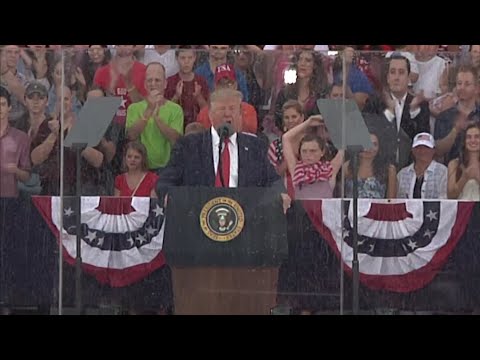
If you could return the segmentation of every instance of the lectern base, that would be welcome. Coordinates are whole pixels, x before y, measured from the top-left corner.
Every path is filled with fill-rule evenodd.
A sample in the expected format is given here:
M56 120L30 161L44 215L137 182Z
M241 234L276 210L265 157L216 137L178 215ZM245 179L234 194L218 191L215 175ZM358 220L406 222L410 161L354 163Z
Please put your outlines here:
M222 267L172 267L175 308L175 314L180 315L270 315L270 309L276 305L276 292L278 277L278 267L247 268L243 267L228 268Z

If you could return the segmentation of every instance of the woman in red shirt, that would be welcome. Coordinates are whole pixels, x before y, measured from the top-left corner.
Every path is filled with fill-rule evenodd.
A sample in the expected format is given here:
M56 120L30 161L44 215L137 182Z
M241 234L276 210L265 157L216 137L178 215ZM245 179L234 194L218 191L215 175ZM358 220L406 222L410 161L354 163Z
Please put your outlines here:
M126 147L126 153L123 166L126 172L116 177L115 182L115 188L114 195L119 196L134 197L132 196L143 197L156 197L155 188L158 177L155 173L148 171L147 162L147 152L145 146L138 142L129 142Z

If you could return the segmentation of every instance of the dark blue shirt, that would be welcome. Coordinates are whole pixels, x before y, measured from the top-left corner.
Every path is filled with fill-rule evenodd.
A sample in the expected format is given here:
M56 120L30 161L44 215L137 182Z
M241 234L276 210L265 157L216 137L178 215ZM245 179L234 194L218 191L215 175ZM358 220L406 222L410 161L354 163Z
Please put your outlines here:
M446 137L454 127L455 121L460 111L459 111L457 105L440 113L437 117L435 122L434 135L435 140L440 140ZM446 164L453 159L458 158L460 149L460 138L458 135L455 142L447 156L446 160ZM480 122L480 104L476 104L476 109L469 114L468 120L472 120L476 122Z

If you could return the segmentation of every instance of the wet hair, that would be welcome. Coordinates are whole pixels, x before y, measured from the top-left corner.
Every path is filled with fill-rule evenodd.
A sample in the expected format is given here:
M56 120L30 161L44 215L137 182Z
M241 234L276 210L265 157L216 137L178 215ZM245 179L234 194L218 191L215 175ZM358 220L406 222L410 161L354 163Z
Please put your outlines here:
M319 146L320 150L324 152L320 160L322 161L326 161L326 143L324 139L315 134L309 133L304 136L301 141L298 149L299 157L301 157L301 149L304 143L311 142L316 142Z
M300 115L305 115L304 112L303 107L299 101L291 99L284 103L282 107L282 111L284 112L288 109L292 108L296 110Z
M282 109L282 116L280 117L276 117L275 120L275 124L278 129L283 132L285 124L284 125L283 115L285 111L291 108L292 108L296 111L301 115L305 117L305 113L302 105L299 101L293 99L289 100L288 100L283 104Z
M175 56L178 57L180 53L180 52L189 50L194 52L195 56L197 52L197 51L196 47L192 45L180 45L176 48L175 52Z
M148 171L147 151L145 146L140 142L136 141L132 141L127 144L125 148L125 153L123 161L123 170L128 172L128 168L126 163L126 159L127 153L129 149L137 151L142 157L141 167L143 171Z
M476 122L478 123L469 124L465 130L461 135L460 141L460 145L459 160L456 172L456 178L457 182L461 177L462 173L461 165L466 168L467 167L470 160L470 155L467 151L466 146L466 135L469 130L472 129L476 128L476 129L480 130L480 123Z
M243 99L243 95L240 91L229 88L222 88L214 91L210 94L209 108L211 108L211 104L217 101L219 101L232 98L236 98L240 100L241 103Z
M5 86L0 86L0 98L2 98L2 97L6 99L8 107L9 106L11 106L11 97L10 93L7 88L3 87Z
M328 85L327 76L323 62L322 55L312 50L300 50L294 54L292 60L295 69L297 69L299 60L301 55L307 53L312 55L313 59L313 69L312 76L309 80L309 85L310 95L318 98L322 98L326 97ZM285 87L284 91L287 99L296 99L298 94L298 81L294 84L290 84Z
M88 51L93 45L88 45L88 49L87 48L82 56L79 66L82 71L86 81L87 85L90 89L93 85L94 76L97 69L102 66L108 64L111 60L112 56L110 51L107 45L100 45L104 51L104 58L100 64L95 64L91 59Z
M392 56L387 60L386 65L386 74L388 74L390 67L390 63L394 60L403 60L406 62L407 68L407 73L410 74L411 70L411 65L409 59L397 52L393 52Z
M389 166L391 165L388 160L386 151L385 146L384 139L376 129L370 129L369 131L370 135L376 136L378 144L378 150L372 164L373 168L373 174L375 178L381 182L386 183L388 171ZM349 161L348 170L350 177L353 173L353 166L351 161Z
M455 82L457 78L459 73L471 73L473 76L475 85L476 84L478 84L479 80L479 74L476 68L470 65L460 65L456 71L455 78Z
M329 85L327 89L328 91L328 95L330 96L332 92L335 87L339 87L343 89L343 81L341 80L337 80L339 81L335 81L330 85Z

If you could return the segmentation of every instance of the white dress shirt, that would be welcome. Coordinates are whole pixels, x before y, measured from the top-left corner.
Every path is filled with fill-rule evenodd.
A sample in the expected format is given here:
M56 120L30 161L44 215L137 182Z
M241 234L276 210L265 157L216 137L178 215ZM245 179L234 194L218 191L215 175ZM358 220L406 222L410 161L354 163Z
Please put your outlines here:
M230 170L229 187L238 187L238 154L237 137L237 133L235 133L230 136L228 149L230 154ZM216 177L218 167L219 157L219 146L220 138L216 130L211 126L213 156L214 172ZM225 144L222 144L222 152L226 150L223 149L224 145Z
M395 118L396 120L397 133L400 129L401 121L405 104L407 93L405 93L405 95L400 99L396 98L392 93L391 96L395 103L395 114L394 114L388 109L386 109L384 113L387 119L392 123ZM410 115L411 119L414 119L419 114L421 110L420 107L413 111L410 111Z

